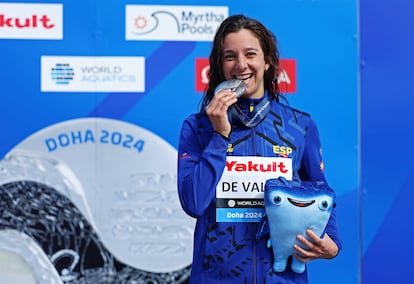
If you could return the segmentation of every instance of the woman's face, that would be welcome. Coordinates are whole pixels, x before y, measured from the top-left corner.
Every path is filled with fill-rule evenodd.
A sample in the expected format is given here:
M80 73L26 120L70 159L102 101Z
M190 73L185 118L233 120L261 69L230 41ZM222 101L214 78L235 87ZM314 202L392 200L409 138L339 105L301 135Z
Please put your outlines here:
M225 36L223 43L223 72L226 80L233 79L235 78L244 80L247 86L246 90L243 96L253 98L261 98L264 94L264 72L269 68L269 64L265 62L264 55L259 41L251 31L246 29L243 29L235 33L230 33Z

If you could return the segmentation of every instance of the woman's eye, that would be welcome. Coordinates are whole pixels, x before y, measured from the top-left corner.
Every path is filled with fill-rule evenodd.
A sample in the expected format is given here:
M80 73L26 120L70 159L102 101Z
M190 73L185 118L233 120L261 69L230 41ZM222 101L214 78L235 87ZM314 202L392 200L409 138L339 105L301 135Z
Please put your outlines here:
M224 60L231 60L235 57L232 55L225 55L224 58Z

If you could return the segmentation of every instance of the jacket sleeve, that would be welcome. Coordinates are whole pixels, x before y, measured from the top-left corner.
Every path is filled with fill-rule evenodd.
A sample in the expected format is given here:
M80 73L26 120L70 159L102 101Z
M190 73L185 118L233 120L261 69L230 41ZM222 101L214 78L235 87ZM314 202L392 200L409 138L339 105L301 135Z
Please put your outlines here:
M184 120L181 130L178 152L178 175L177 180L179 197L183 210L189 215L196 218L202 216L215 199L216 191L216 186L221 177L226 161L226 153L228 145L228 141L221 135L213 132L211 135L205 135L206 129L197 128L197 122L191 119Z
M324 166L322 158L322 153L320 139L318 130L316 125L312 119L310 121L309 127L305 139L305 145L303 157L301 167L299 171L300 178L303 180L314 181L322 181L327 182L324 173ZM334 206L329 220L325 231L337 245L339 252L342 248L342 242L339 235L336 217L336 206Z

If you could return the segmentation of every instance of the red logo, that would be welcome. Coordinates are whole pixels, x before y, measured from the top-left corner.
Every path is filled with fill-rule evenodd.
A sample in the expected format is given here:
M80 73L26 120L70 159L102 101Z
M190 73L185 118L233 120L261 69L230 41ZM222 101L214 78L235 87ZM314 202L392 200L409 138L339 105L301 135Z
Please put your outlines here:
M233 171L240 172L276 172L287 173L288 171L286 168L285 164L282 162L273 162L264 164L262 163L256 163L252 161L247 161L246 163L234 161L228 162L230 161L226 161L226 167L229 172Z
M296 93L296 59L280 59L280 63L281 71L277 76L278 83L279 89L281 93ZM196 62L195 71L195 88L196 92L204 92L207 86L209 80L208 76L209 68L209 58L197 58L195 64Z
M296 91L296 60L294 59L281 59L279 63L280 63L281 70L277 76L278 84L280 93L295 93Z
M46 29L50 29L54 27L55 25L49 21L51 21L51 19L46 15L36 15L34 14L29 17L22 18L5 16L4 14L0 14L0 27L3 28L3 27L10 28L37 28L38 26L42 27Z
M197 58L196 60L195 73L195 83L196 91L199 92L204 92L208 84L209 80L208 74L210 69L209 60L208 58Z

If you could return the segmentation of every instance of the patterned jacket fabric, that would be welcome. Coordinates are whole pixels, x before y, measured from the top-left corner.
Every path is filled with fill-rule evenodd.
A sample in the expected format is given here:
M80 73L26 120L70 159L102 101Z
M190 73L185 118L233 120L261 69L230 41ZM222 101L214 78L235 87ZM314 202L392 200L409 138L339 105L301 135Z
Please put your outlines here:
M183 122L180 137L178 153L178 191L182 207L187 214L197 219L194 238L194 253L190 283L238 283L258 283L307 283L307 272L296 273L287 268L284 272L276 273L272 270L273 259L272 250L266 246L267 239L256 239L258 222L217 222L216 215L216 187L220 180L226 165L226 159L231 156L266 157L283 157L291 160L292 180L326 181L323 171L323 165L319 135L316 124L308 114L271 99L271 108L265 117L256 127L248 128L234 121L232 131L228 139L214 132L207 116L202 112L191 115ZM341 244L336 223L336 212L335 207L325 230L341 250ZM246 109L252 109L259 104L261 99L249 99L241 98L238 103Z

